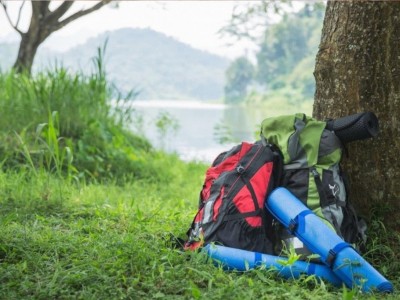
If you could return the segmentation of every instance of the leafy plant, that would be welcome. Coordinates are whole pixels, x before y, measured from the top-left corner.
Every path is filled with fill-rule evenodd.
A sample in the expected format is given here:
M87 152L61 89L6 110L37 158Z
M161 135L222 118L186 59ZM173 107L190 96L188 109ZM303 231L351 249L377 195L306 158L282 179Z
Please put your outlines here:
M178 131L180 126L178 121L172 115L165 111L160 113L159 114L156 119L155 124L158 131L159 139L160 140L162 149L166 149L166 144L170 135L174 134Z
M131 121L132 111L131 101L135 94L134 90L124 98L114 85L108 83L104 62L103 63L106 44L103 48L98 48L97 56L93 60L94 69L92 74L86 76L82 72L72 73L64 68L56 66L54 70L47 70L32 76L10 72L4 74L0 73L0 108L3 113L0 123L0 134L4 141L0 146L0 159L3 169L20 169L26 166L32 169L43 168L49 171L86 180L117 180L129 175L141 176L140 171L145 168L140 166L144 160L143 156L154 152L145 138L136 136L125 129Z
M226 144L234 142L237 142L234 138L232 134L231 128L222 121L221 121L215 125L214 128L214 133L213 131L214 139L220 144Z
M70 147L65 145L61 145L64 139L59 137L59 123L58 112L53 112L49 117L49 122L45 123L39 124L36 130L36 135L38 142L42 149L42 158L39 160L43 160L45 169L50 171L54 170L60 176L62 176L63 169L65 168L67 172L67 177L70 178L73 172L77 172L76 168L72 164L73 160L73 156L72 151Z

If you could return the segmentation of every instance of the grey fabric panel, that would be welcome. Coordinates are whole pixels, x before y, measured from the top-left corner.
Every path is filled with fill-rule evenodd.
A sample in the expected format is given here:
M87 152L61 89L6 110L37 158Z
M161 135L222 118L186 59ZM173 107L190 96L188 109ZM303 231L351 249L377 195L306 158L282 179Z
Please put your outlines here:
M220 191L217 193L213 193L212 192L213 196L209 198L205 204L204 209L204 213L202 223L206 224L212 221L213 211L215 202L218 198L220 196L220 192L228 173L226 172L225 172L215 181L213 185L214 185L213 189L216 189Z
M285 165L284 168L287 169L293 169L304 168L308 166L307 157L306 153L300 144L300 135L302 131L305 127L305 122L301 119L296 118L294 126L295 127L295 131L290 137L288 141L288 151L291 161L290 165Z
M324 130L321 137L318 156L321 157L331 154L331 153L340 148L342 148L342 144L338 138L333 132L328 130Z
M298 155L298 152L300 152L300 134L303 129L304 129L305 125L304 121L300 119L296 118L295 121L295 125L294 123L295 130L293 134L290 137L288 141L288 152L292 162Z
M325 218L332 224L334 224L334 221L335 219L339 227L340 228L343 221L343 214L342 207L339 206L335 204L333 204L322 208L322 212Z
M308 169L308 164L305 153L304 156L303 156L297 160L289 164L284 165L283 168L285 170L303 169Z
M212 221L212 215L214 204L215 201L218 195L215 195L214 199L209 199L205 205L204 207L203 224L205 224Z

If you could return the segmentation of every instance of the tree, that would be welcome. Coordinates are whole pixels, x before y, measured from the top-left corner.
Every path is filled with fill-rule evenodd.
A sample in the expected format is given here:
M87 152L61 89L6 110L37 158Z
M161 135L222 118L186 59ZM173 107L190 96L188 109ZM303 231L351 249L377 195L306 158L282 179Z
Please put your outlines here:
M254 68L251 62L245 57L239 57L230 65L226 72L226 76L225 97L225 102L230 103L239 103L244 101L247 93L247 88L253 79Z
M20 72L25 71L30 73L36 53L41 43L54 32L62 28L73 21L79 18L99 9L110 2L112 0L103 0L98 2L89 8L80 10L68 16L67 16L70 9L73 5L75 1L62 1L57 7L52 10L50 8L51 3L56 3L56 1L30 1L32 12L28 30L24 32L19 28L20 24L21 14L25 1L23 1L20 7L18 16L16 21L14 23L10 16L6 0L0 0L0 4L4 9L6 15L12 27L20 34L21 38L17 59L13 67L16 72Z
M258 67L257 74L257 78L260 83L267 86L274 85L273 81L277 79L282 75L289 75L300 61L309 56L315 57L318 41L313 40L314 35L320 36L320 24L322 25L323 11L308 4L297 13L287 13L283 14L282 21L276 24L267 27L264 33L263 39L259 45L260 50L256 53ZM319 32L315 32L316 27Z
M301 9L294 11L290 7L290 2L263 1L248 2L248 9L233 13L231 22L223 31L239 38L250 38L259 47L255 52L256 63L254 67L253 84L250 99L261 102L286 95L288 103L294 104L314 99L315 83L312 71L315 66L315 57L320 39L325 5L316 3L306 3ZM279 14L280 22L269 23L270 16L273 12ZM258 24L261 30L251 30L251 24ZM257 38L256 33L261 35Z
M313 116L319 119L334 118L364 111L373 111L380 121L380 133L378 138L353 142L348 146L348 157L344 162L344 167L349 175L351 191L350 196L357 208L367 216L371 217L373 211L383 213L384 221L394 229L400 229L399 217L400 213L400 161L399 157L400 149L400 49L398 45L400 34L400 6L397 2L384 1L380 2L352 1L329 1L327 6L320 45L315 68L316 89Z

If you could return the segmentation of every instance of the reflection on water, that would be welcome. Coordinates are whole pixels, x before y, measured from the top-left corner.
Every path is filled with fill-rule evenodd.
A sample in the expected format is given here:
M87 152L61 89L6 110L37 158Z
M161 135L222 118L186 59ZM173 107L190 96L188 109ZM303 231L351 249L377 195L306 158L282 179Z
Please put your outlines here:
M262 120L278 114L276 112L266 111L249 107L226 106L222 104L214 104L186 101L136 101L134 105L135 109L136 119L141 118L144 123L132 126L133 131L144 134L152 143L155 147L162 148L169 152L177 152L183 160L199 160L207 162L211 162L220 152L227 150L235 144L242 141L254 142L257 138L257 134ZM161 113L167 113L179 123L179 127L176 132L170 131L164 136L160 136L160 131L157 129L156 122ZM230 143L222 145L218 143L216 136L216 127L221 124L228 130L231 139Z

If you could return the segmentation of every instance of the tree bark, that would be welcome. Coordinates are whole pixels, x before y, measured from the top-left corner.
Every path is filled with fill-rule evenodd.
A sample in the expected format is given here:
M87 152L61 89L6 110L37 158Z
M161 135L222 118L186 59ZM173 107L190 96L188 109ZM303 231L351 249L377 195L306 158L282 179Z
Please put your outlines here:
M20 32L21 40L19 49L16 61L13 67L16 72L20 72L25 71L30 74L33 63L33 61L39 46L51 33L51 26L53 25L46 22L46 18L50 13L49 7L50 1L35 1L31 2L32 10L32 14L29 27L27 32L25 33Z
M16 62L14 64L13 69L18 73L20 73L24 71L24 70L29 73L31 72L32 64L38 48L40 44L32 38L31 34L27 33L22 35L21 36L21 40L18 53Z
M343 164L350 180L350 188L349 195L358 210L368 218L378 213L383 217L386 224L400 230L400 141L400 27L400 3L385 1L328 1L319 51L317 55L314 75L316 80L316 89L313 115L318 119L336 118L364 111L372 111L377 115L380 125L380 132L377 138L347 144L348 156L344 158Z

